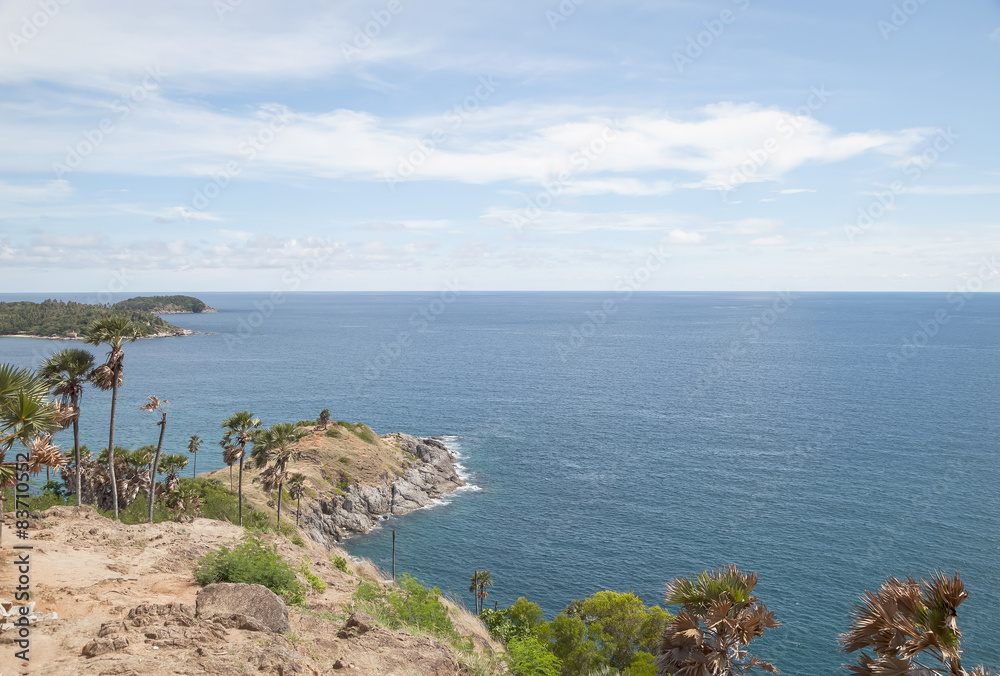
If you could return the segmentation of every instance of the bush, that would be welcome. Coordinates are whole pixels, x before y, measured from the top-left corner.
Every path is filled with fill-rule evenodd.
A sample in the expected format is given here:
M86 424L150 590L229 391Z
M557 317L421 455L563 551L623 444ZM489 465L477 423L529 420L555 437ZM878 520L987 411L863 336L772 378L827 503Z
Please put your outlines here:
M533 637L527 638L515 638L507 645L508 657L508 662L511 672L516 676L560 676L562 665L558 658L546 649L542 643Z
M316 575L312 573L308 556L303 556L300 572L309 583L313 590L319 593L322 593L326 591L327 587L326 583Z
M325 433L326 436L332 438L339 438L341 435L340 431L337 426L332 426L327 429Z
M449 641L453 646L468 651L472 650L471 641L466 640L457 632L446 608L442 603L439 588L426 588L410 575L403 573L398 579L396 588L389 590L383 589L378 583L362 582L355 593L355 599L359 607L375 617L380 623L392 629L407 628L430 634L440 639Z
M240 544L231 550L223 545L219 551L208 554L200 559L194 570L195 579L202 585L221 582L259 584L267 587L293 605L305 605L305 591L297 579L294 571L288 563L278 555L276 547L269 545L257 534L251 532L246 534Z
M332 559L333 566L344 573L351 574L347 567L347 562L345 558L341 556L337 556Z

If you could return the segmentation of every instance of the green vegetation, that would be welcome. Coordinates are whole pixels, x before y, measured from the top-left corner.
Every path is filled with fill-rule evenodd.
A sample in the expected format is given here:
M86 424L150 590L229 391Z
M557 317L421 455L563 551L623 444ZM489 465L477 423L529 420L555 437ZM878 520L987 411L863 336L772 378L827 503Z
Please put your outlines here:
M430 635L466 652L472 652L471 640L463 637L457 631L441 598L438 587L428 588L408 574L402 573L394 588L385 589L376 582L362 582L355 593L355 608L371 615L382 625L395 630L406 629L412 632Z
M375 443L376 436L373 430L363 423L351 423L344 421L337 421L336 425L343 427L365 442L371 444Z
M136 297L116 303L110 307L117 311L139 311L154 314L177 313L200 313L214 310L200 300L193 297L181 295L166 296Z
M351 574L347 566L347 562L345 558L341 556L337 556L332 558L332 562L335 568L336 568L342 572L349 574Z
M222 546L219 551L210 553L201 558L193 571L196 580L203 585L221 582L259 584L267 587L293 605L305 605L305 590L296 577L295 571L277 552L276 547L267 544L257 533L247 533L240 544L233 549Z
M179 327L173 325L147 311L135 309L119 311L108 305L86 304L53 300L47 300L39 303L25 301L0 303L0 335L34 335L52 337L82 336L92 323L99 319L115 314L121 314L134 323L142 336L160 333L172 333L182 331Z
M340 431L337 426L333 426L328 428L325 433L326 436L332 438L339 438L341 435Z
M576 601L550 622L545 622L541 607L522 597L504 610L483 610L482 619L494 637L507 645L510 670L517 676L540 674L561 674L565 676L584 676L605 668L629 676L644 676L656 674L652 659L664 630L674 618L657 606L647 608L635 594L601 591L584 600Z
M322 593L326 591L327 587L326 583L312 572L310 568L310 562L308 556L303 556L300 569L300 573L310 585L313 590L319 593Z

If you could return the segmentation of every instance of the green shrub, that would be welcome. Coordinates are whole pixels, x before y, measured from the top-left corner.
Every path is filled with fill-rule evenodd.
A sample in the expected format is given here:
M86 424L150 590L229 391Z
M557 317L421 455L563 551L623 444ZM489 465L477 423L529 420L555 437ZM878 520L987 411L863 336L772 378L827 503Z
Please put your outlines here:
M375 617L379 623L392 629L406 628L429 634L439 639L448 641L457 648L468 651L472 650L471 641L462 637L455 628L446 608L442 603L439 588L426 588L410 575L404 573L399 577L395 589L385 590L378 583L364 582L360 584L354 596L357 606Z
M348 465L352 462L351 458L344 456L343 456L339 458L339 462L343 464Z
M314 427L320 424L319 423L318 420L301 420L294 425L297 427Z
M223 545L219 551L210 553L200 559L194 570L195 579L202 585L220 582L260 584L267 587L293 605L305 605L305 591L296 578L295 572L287 562L279 556L275 547L267 544L258 534L250 532L245 535L240 544L231 550Z
M351 574L347 567L347 562L345 558L341 556L337 556L332 559L333 566L344 573Z
M347 491L353 480L350 474L346 470L341 470L339 474L340 475L335 488L338 495L340 495Z
M560 676L562 666L560 660L545 648L544 644L532 637L527 638L513 638L507 646L508 656L508 662L511 672L516 676Z
M313 590L319 593L322 593L326 591L327 587L326 583L312 572L310 568L310 562L308 556L303 556L300 572L309 583Z
M43 511L53 506L75 505L75 498L70 494L61 491L54 491L46 490L41 495L28 497L29 511ZM8 504L13 505L13 499Z
M339 438L341 435L340 430L336 426L332 426L327 429L325 433L326 436L332 438Z

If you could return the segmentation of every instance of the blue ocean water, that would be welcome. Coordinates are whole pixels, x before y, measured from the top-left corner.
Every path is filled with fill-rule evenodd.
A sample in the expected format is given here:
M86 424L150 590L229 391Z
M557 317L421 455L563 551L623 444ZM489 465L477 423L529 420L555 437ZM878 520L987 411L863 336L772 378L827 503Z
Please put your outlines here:
M220 421L246 407L269 423L314 417L326 406L335 419L368 422L376 431L448 436L479 491L466 491L436 507L387 521L383 528L350 541L349 550L389 568L392 528L397 531L397 567L464 599L473 569L489 569L496 583L488 601L507 605L522 595L543 605L549 618L570 601L602 589L633 590L650 603L660 603L666 580L730 562L759 573L758 594L785 624L756 646L757 652L793 676L841 673L835 635L846 628L851 603L889 576L922 575L933 569L960 570L970 595L960 612L968 663L1000 664L999 470L997 461L1000 355L1000 295L647 293L590 293L402 293L292 294L273 301L267 294L196 294L222 313L174 316L173 323L212 335L140 341L127 347L117 440L128 446L156 443L155 416L137 410L150 393L170 400L166 450L181 453L191 433L205 439L198 470L221 467ZM106 445L109 396L89 390L84 401L83 438L93 449ZM0 338L0 360L29 366L68 343ZM0 300L44 298L5 295Z

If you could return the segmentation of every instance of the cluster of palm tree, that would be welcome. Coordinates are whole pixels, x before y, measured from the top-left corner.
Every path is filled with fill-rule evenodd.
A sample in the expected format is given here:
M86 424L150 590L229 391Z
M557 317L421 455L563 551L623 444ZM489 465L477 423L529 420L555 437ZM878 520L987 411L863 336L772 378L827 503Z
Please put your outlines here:
M477 614L482 614L484 602L489 595L485 587L492 587L494 583L490 572L486 570L476 570L470 580L470 587L469 591L474 594L475 605Z

